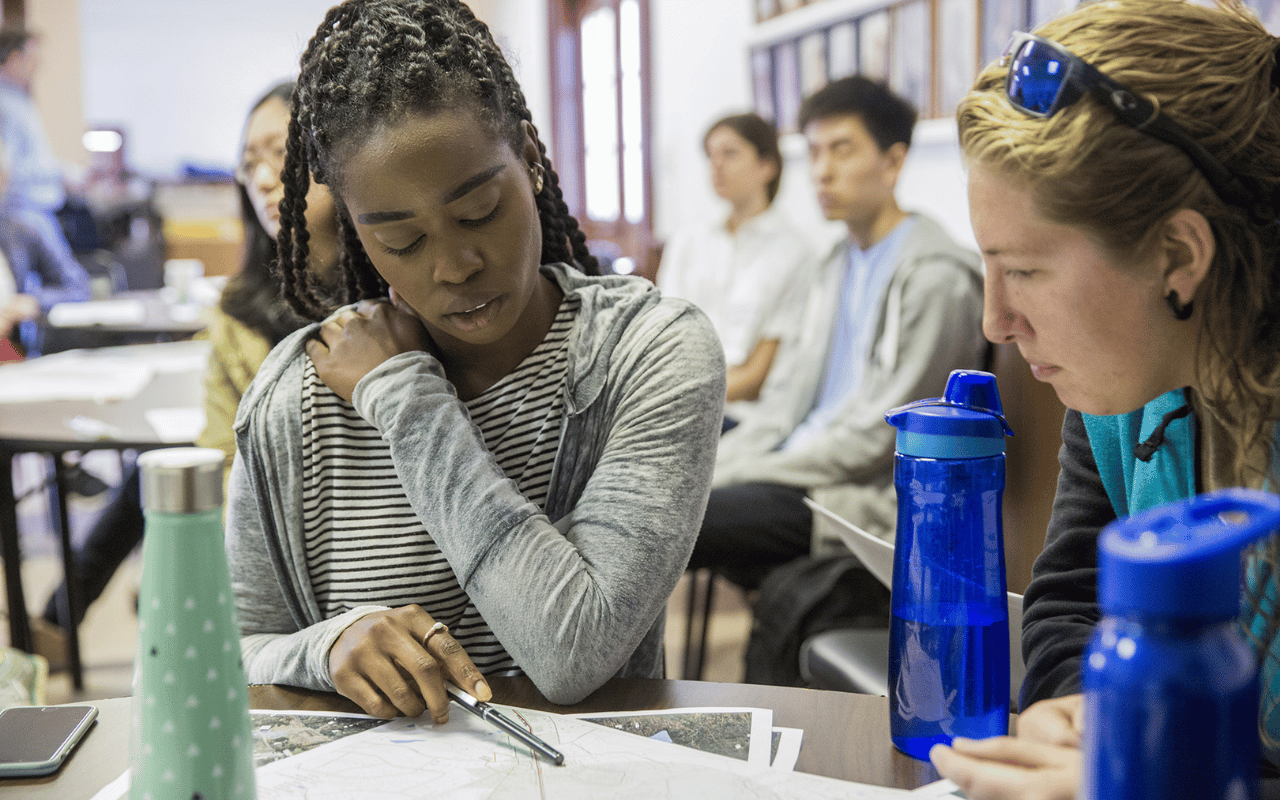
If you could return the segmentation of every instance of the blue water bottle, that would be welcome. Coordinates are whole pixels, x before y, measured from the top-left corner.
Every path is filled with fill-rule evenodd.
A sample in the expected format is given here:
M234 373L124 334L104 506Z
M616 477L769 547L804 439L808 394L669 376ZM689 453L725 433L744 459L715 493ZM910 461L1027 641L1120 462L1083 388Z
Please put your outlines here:
M1084 667L1085 704L1084 777L1081 798L1100 800L1124 799L1247 800L1258 797L1259 756L1257 659L1239 628L1242 547L1280 527L1280 496L1234 488L1163 506L1111 523L1099 538L1099 600L1105 615L1094 631Z
M950 743L954 737L983 738L1008 733L1010 656L1002 522L1002 499L1005 482L1005 436L1012 434L1005 421L994 375L982 371L952 371L943 397L918 401L889 411L885 418L896 428L895 483L898 505L891 606L889 668L890 731L893 744L908 755L925 760L932 745Z

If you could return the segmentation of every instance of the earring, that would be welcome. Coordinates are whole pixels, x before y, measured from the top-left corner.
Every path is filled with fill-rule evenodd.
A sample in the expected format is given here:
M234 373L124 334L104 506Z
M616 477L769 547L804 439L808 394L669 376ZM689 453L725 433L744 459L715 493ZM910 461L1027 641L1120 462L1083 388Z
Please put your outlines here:
M1193 310L1193 301L1181 305L1176 291L1171 291L1164 297L1175 318L1180 321L1185 321L1191 317Z
M536 196L542 193L544 186L543 168L541 164L536 164L530 167L531 175L534 181L534 190Z

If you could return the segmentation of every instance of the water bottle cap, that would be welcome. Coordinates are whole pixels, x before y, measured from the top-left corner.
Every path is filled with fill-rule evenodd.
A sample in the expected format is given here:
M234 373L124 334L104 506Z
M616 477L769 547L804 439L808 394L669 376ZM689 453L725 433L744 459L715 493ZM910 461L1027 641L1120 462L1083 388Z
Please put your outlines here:
M197 513L220 508L223 502L222 477L224 454L220 449L183 447L161 449L145 452L138 457L138 465L141 471L141 497L144 510L165 513Z
M991 373L973 370L955 370L950 373L943 397L920 400L892 409L886 413L886 420L898 429L896 448L900 454L921 457L944 458L971 458L995 455L1005 452L1005 436L1014 434L1006 422L995 378Z
M1099 538L1099 599L1104 613L1117 615L1136 614L1183 620L1224 621L1238 616L1240 600L1240 552L1246 545L1280 528L1280 496L1255 490L1226 489L1157 507L1107 525Z

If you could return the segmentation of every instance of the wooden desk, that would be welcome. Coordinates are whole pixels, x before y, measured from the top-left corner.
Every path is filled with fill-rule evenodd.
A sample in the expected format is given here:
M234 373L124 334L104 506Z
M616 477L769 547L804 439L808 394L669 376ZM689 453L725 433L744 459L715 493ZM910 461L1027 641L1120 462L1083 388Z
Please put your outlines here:
M796 770L865 783L911 789L939 779L932 766L897 752L889 742L886 698L835 692L738 684L615 678L580 704L556 707L544 699L526 678L492 678L491 682L497 702L535 709L565 713L701 706L753 706L773 709L775 726L803 728L804 738ZM94 702L100 709L99 721L59 773L42 778L0 780L0 793L8 800L87 800L129 766L130 699L121 698ZM276 686L250 686L250 703L254 709L360 711L342 696Z
M51 521L61 541L64 573L72 576L74 568L71 557L70 530L62 479L62 454L103 449L140 451L181 444L162 441L145 417L148 411L159 408L203 408L203 373L209 345L203 342L178 342L86 351L87 358L153 360L176 352L198 354L199 369L155 372L145 387L134 396L118 401L100 402L85 399L0 403L0 556L4 564L11 644L23 650L32 649L20 569L21 555L12 473L12 456L30 452L52 454L55 468L51 505L56 511ZM67 421L81 414L109 425L113 435L94 439L69 427ZM74 687L82 687L82 673L77 635L72 630L68 646ZM72 581L68 581L69 600L73 608L80 606ZM0 367L0 381L5 380L7 367ZM72 354L60 354L50 359L66 359Z

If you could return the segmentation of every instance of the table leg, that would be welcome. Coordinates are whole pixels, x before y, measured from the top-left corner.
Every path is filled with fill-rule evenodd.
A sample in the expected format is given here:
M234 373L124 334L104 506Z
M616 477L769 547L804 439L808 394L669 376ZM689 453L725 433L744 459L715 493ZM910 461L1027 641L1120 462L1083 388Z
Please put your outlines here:
M79 645L77 620L81 602L70 532L69 517L66 498L66 469L61 455L53 454L55 481L50 490L53 494L51 506L51 520L59 535L66 589L60 616L67 624L65 631L67 638L69 659L73 686L77 690L83 689L83 672Z
M17 500L14 493L12 463L14 453L0 450L0 558L3 558L11 645L18 649L30 652L32 648L28 617L21 578L21 553L16 510Z

